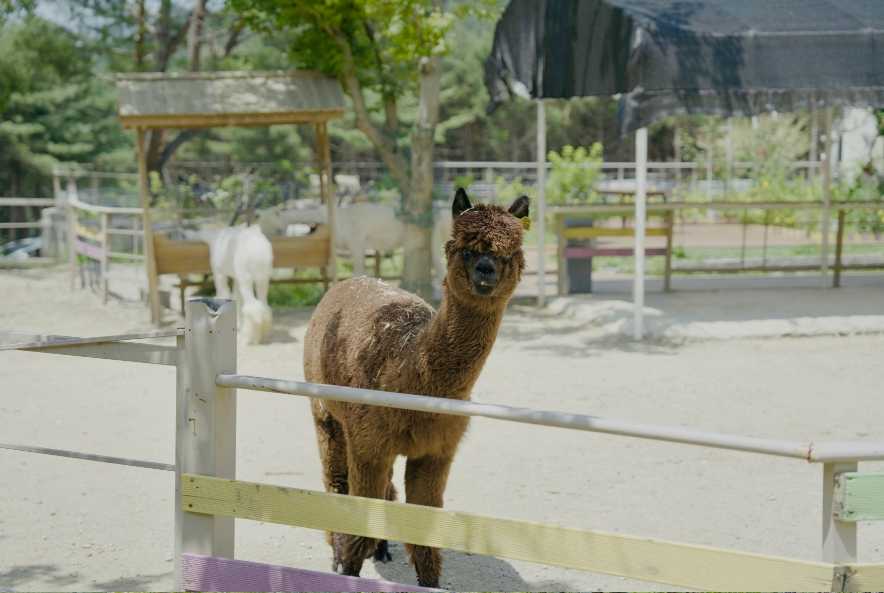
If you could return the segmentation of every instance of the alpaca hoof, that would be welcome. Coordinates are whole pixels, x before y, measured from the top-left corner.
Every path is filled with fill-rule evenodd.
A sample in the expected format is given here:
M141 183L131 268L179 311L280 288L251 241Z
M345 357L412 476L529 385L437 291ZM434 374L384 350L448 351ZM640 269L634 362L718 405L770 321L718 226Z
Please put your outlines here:
M373 557L375 562L379 561L385 563L392 560L392 557L389 551L389 548L387 540L381 540L378 544Z
M342 535L335 532L332 536L332 547L333 551L332 572L339 574L343 573L344 564L343 559L343 546Z
M422 587L432 588L437 589L439 588L439 581L438 577L434 578L430 578L424 579L418 577L418 585Z
M345 562L342 566L342 570L341 574L345 576L351 576L358 577L360 576L362 561L349 562Z

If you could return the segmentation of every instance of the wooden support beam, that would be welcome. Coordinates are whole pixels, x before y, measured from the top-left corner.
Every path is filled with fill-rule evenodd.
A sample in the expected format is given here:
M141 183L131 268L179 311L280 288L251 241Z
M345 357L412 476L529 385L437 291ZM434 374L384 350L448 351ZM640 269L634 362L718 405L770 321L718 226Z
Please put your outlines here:
M138 163L139 193L143 219L144 241L144 250L148 288L148 299L151 322L157 326L162 322L162 311L160 302L154 245L153 227L151 223L149 185L145 146L146 136L143 128L137 128L136 148Z
M336 280L337 270L335 242L336 226L335 222L336 214L336 201L333 188L330 145L328 136L327 123L324 121L316 124L316 148L320 182L320 188L322 199L326 205L328 214L328 232L329 250L327 267L329 280L333 285Z

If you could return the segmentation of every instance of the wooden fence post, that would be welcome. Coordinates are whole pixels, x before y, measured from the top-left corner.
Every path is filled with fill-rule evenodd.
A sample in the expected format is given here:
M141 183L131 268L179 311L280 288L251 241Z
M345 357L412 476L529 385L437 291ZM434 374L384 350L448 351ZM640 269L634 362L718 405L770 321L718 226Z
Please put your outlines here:
M100 214L100 231L102 251L100 265L101 283L103 298L103 303L106 304L108 299L108 282L109 260L110 245L108 232L109 220L109 214L105 212Z
M176 590L182 590L181 553L193 553L230 558L234 558L234 522L233 518L187 513L181 507L181 474L189 473L235 479L236 435L236 395L234 389L216 387L215 378L219 373L236 373L236 310L234 302L228 299L198 298L188 300L184 336L179 338L176 411L175 518L174 554Z
M66 194L66 208L68 233L68 254L70 278L70 287L72 290L75 286L78 268L77 247L77 234L76 230L78 215L73 202L77 197L77 190L76 183L73 176L70 176L67 181Z
M857 559L857 538L856 523L839 521L835 516L834 503L835 481L838 474L845 472L856 472L858 463L854 462L841 462L837 463L824 463L823 471L822 560L835 564L855 563ZM844 590L845 583L833 583L833 590Z
M674 226L674 211L669 209L664 216L666 232L666 249L664 273L664 292L671 292L672 259Z
M558 296L567 295L569 291L567 271L567 261L565 255L565 250L567 241L564 237L565 223L564 224L565 215L561 213L556 213L555 218L555 224L557 240L557 280Z
M845 222L845 209L838 209L838 222L836 240L835 258L833 276L833 287L840 287L841 279L843 245L843 241Z

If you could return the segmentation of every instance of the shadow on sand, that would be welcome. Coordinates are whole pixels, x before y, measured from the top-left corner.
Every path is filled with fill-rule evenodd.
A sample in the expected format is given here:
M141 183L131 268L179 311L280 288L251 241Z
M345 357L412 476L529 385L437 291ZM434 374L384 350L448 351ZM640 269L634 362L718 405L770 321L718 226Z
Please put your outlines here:
M512 565L505 561L494 557L477 555L447 550L443 550L443 568L440 587L452 591L474 591L478 589L506 591L565 591L572 590L573 586L559 581L551 580L530 583L524 580ZM386 580L404 584L417 584L414 568L408 562L407 554L402 543L390 542L390 550L393 560L386 563L374 562L375 570Z

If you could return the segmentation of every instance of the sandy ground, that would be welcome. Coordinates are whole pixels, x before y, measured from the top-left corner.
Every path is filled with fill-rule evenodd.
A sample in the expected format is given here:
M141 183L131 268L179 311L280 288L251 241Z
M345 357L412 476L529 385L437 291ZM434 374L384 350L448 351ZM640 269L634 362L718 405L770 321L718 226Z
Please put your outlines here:
M735 339L725 332L712 341L660 333L642 345L623 338L622 294L559 301L544 315L522 307L511 308L474 394L475 400L749 435L808 440L882 440L884 333L855 333L807 338ZM821 511L821 468L798 461L476 419L455 461L446 496L446 508L808 559L819 558ZM0 450L0 590L169 590L172 586L172 474ZM0 352L0 441L171 462L173 458L174 374L172 368L20 352ZM884 317L884 279L870 276L839 291L807 287L745 290L734 286L649 295L648 305L678 328L693 323L749 324L803 318L874 324ZM238 415L238 475L239 479L320 489L320 474L307 401L295 397L240 392ZM69 292L63 272L0 272L0 329L87 336L146 329L146 313L141 305L113 302L105 307L88 291ZM672 587L527 563L445 551L442 586L455 590L664 590ZM327 571L331 556L320 532L243 521L236 524L238 557ZM240 373L301 379L302 336L309 311L278 313L273 344L239 348ZM391 564L366 563L363 574L414 584L401 544L395 544ZM860 525L860 560L884 562L884 525ZM881 470L882 464L863 464L864 468Z

